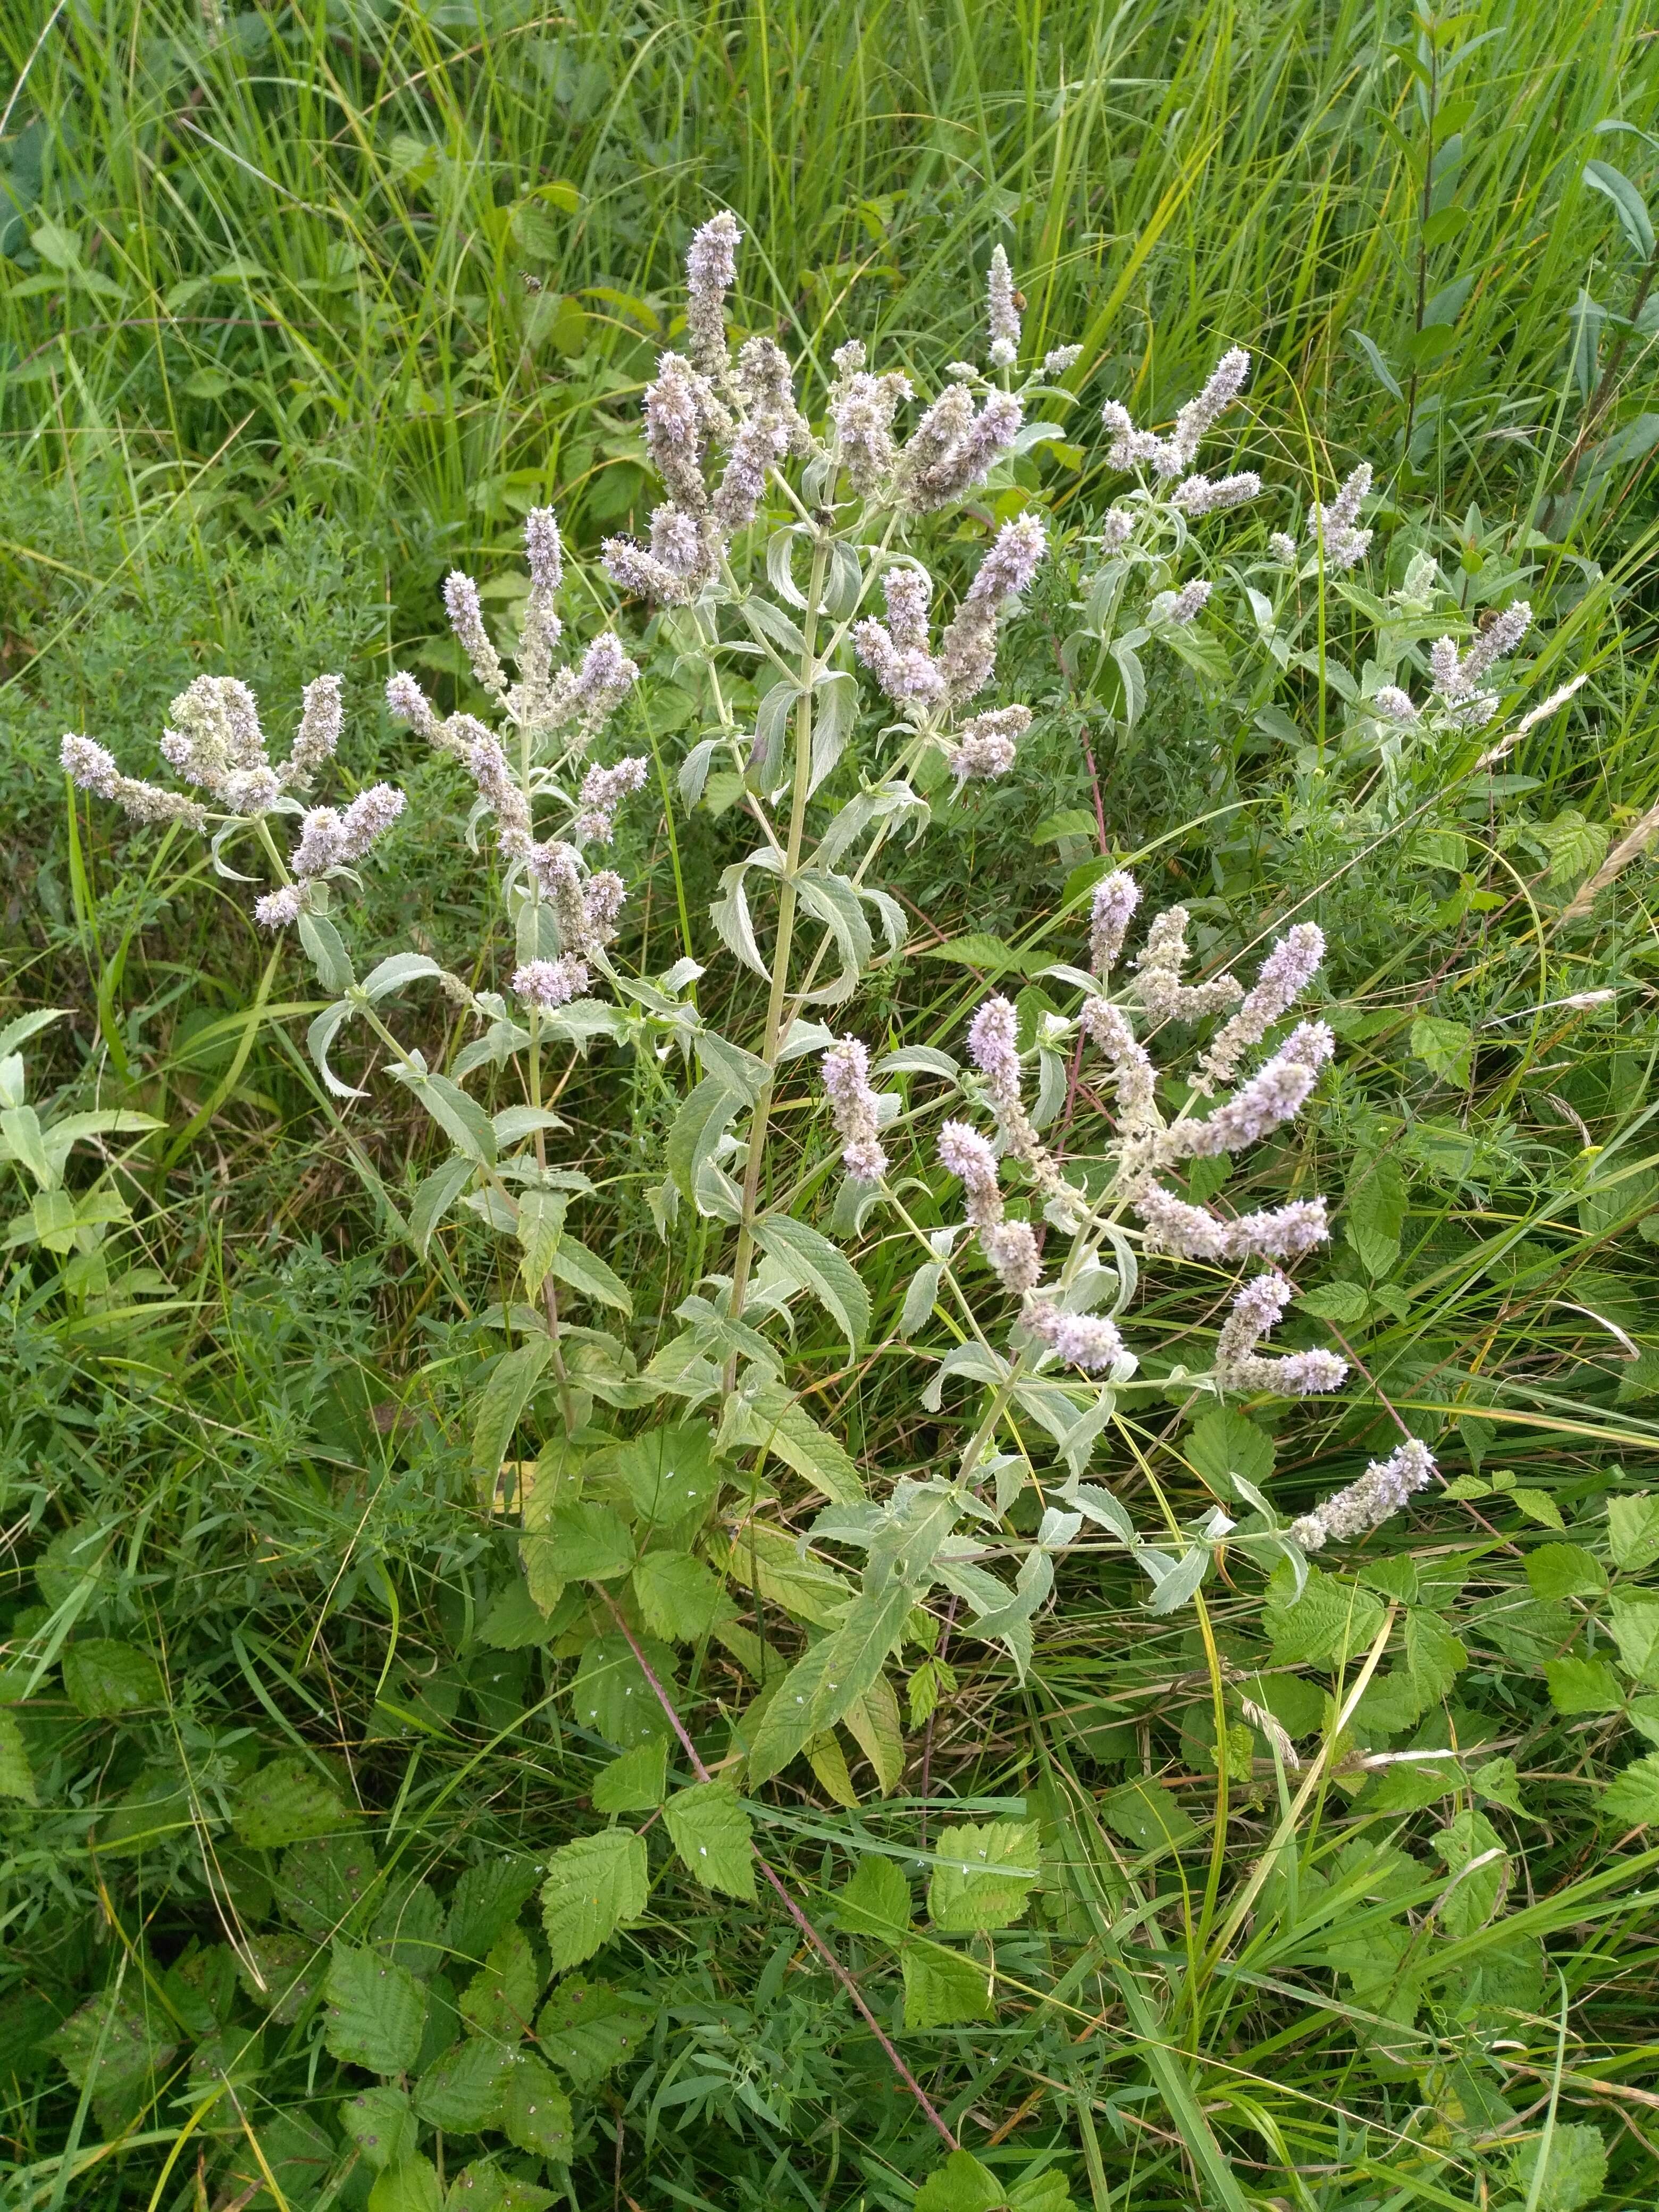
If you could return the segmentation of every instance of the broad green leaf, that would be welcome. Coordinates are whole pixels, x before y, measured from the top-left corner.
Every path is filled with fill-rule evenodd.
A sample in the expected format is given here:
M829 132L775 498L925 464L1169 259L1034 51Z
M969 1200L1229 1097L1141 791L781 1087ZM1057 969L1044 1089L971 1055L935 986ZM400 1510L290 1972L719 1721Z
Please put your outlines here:
M88 1718L108 1718L165 1704L166 1696L159 1668L151 1656L115 1639L95 1638L67 1644L61 1657L64 1691L75 1710Z
M479 1165L493 1165L496 1156L496 1139L491 1119L483 1108L448 1077L395 1065L386 1071L411 1091L428 1114L438 1123L459 1151Z
M1659 1559L1659 1495L1647 1493L1610 1498L1607 1509L1610 1550L1616 1566L1627 1572L1641 1572Z
M238 1962L238 1976L244 1992L255 2007L282 2025L290 2025L296 2021L325 1978L325 1966L315 1945L301 1936L281 1933L260 1934L246 1936Z
M523 1577L517 1575L494 1595L477 1631L479 1642L493 1650L508 1651L527 1648L546 1642L551 1632L546 1615L538 1607Z
M376 2180L367 2199L366 2212L444 2212L444 2194L434 2164L423 2156L412 2156L385 2170Z
M1000 2212L1005 2206L1012 2212L1073 2212L1073 2203L1063 2172L1051 2167L1039 2174L1009 2184L999 2179L966 2150L957 2150L928 2177L916 2197L914 2212Z
M842 1720L874 1770L882 1795L889 1795L897 1785L904 1767L904 1748L902 1723L896 1692L884 1674L878 1675L866 1691L850 1703Z
M465 2166L453 2183L444 2201L444 2212L550 2212L555 2203L563 2201L563 2194L504 2172L491 2160L476 2160Z
M532 1300L539 1296L559 1241L568 1200L564 1193L528 1188L520 1194L516 1231L522 1254L521 1273L527 1294Z
M520 1926L509 1925L495 1939L484 1963L460 1996L458 2010L471 2033L512 2045L529 2033L540 1991L540 1976L529 1937Z
M615 1308L630 1316L633 1310L630 1292L608 1264L568 1233L560 1236L550 1255L550 1270L560 1280L585 1297Z
M838 1735L833 1729L808 1740L802 1751L817 1783L832 1802L850 1809L860 1803Z
M420 1182L410 1207L410 1239L421 1258L425 1259L436 1228L471 1181L476 1170L472 1159L458 1153L447 1160Z
M1458 1674L1467 1667L1469 1656L1462 1641L1443 1626L1432 1613L1414 1606L1407 1609L1405 1626L1406 1662L1414 1685L1425 1703L1434 1703L1446 1695Z
M0 1705L0 1798L13 1800L31 1806L38 1805L39 1799L21 1731L15 1716L9 1708Z
M670 1128L665 1148L666 1164L674 1182L686 1200L695 1201L698 1172L742 1108L742 1101L720 1077L704 1077L683 1102Z
M730 1444L750 1443L768 1449L834 1503L852 1504L864 1502L866 1493L857 1468L838 1440L823 1429L781 1384L768 1382L742 1401L741 1418L724 1440Z
M406 1879L392 1882L368 1930L369 1942L422 1979L435 1972L442 1960L444 1912L436 1893L428 1881Z
M1218 1407L1204 1414L1194 1425L1185 1441L1185 1450L1194 1469L1225 1498L1231 1495L1229 1476L1237 1472L1261 1488L1273 1474L1275 1449L1272 1438L1253 1421L1233 1409Z
M1489 1801L1502 1804L1509 1810L1518 1812L1522 1809L1520 1797L1518 1771L1513 1758L1504 1756L1493 1759L1483 1764L1470 1778L1476 1793Z
M483 1481L492 1489L514 1433L552 1356L551 1339L538 1334L502 1355L491 1371L482 1393L474 1422L471 1452L473 1466Z
M902 1955L904 2000L904 2026L911 2031L988 2020L993 2016L987 1968L967 1955L914 1940L905 1945Z
M310 1763L296 1755L286 1754L267 1764L240 1786L231 1807L232 1825L240 1840L252 1849L270 1849L335 1832L349 1824L352 1817L337 1790Z
M1294 1576L1286 1563L1274 1570L1263 1612L1263 1625L1273 1639L1273 1665L1300 1663L1331 1667L1369 1649L1382 1625L1385 1612L1380 1601L1369 1591L1346 1584L1312 1566L1301 1598L1294 1596Z
M654 1634L678 1642L696 1643L711 1632L718 1620L735 1617L736 1610L715 1576L702 1560L684 1552L660 1551L648 1553L634 1568L633 1586L645 1624Z
M751 1903L756 1900L750 1819L730 1784L708 1780L680 1791L666 1799L663 1817L674 1846L683 1863L706 1888Z
M1412 1056L1423 1063L1436 1078L1460 1090L1468 1087L1475 1046L1473 1034L1466 1024L1439 1016L1420 1015L1413 1023L1409 1036Z
M633 1534L615 1507L594 1499L552 1508L539 1526L546 1569L562 1583L583 1579L603 1582L616 1581L627 1575L635 1564L635 1549Z
M325 1984L325 2040L332 2056L384 2075L405 2073L413 2066L419 2051L427 2008L427 1991L413 1975L377 1951L335 1942Z
M918 957L945 961L977 969L989 981L1007 971L1023 975L1031 972L1032 964L1047 965L1049 955L1031 956L1008 946L1002 939L988 933L969 933L920 951Z
M809 1554L803 1555L794 1537L786 1531L750 1517L734 1531L726 1567L729 1576L797 1620L815 1626L831 1628L840 1626L857 1593L857 1585L839 1570Z
M1370 1304L1369 1295L1359 1284L1342 1280L1331 1280L1297 1293L1297 1311L1343 1326L1364 1322Z
M371 1001L376 1002L410 981L441 976L444 970L428 955L406 951L392 955L380 962L364 979L362 988Z
M558 1984L537 2022L537 2035L552 2064L579 2089L589 2088L641 2052L653 2015L647 1999L604 1983L568 1978Z
M105 1991L87 2001L46 2039L46 2047L58 2058L74 2085L100 2097L143 2081L153 2072L164 2069L174 2053L175 2045L152 2039L154 2030L144 2012Z
M448 1948L463 1958L483 1959L504 1929L516 1921L523 1905L535 1892L541 1873L536 1861L529 1856L516 1858L493 1856L460 1875L450 1900L446 1935Z
M675 1531L700 1526L717 1495L724 1474L713 1453L708 1428L696 1423L680 1423L648 1431L629 1441L615 1454L615 1463L625 1480L639 1520L661 1530Z
M858 1273L841 1249L809 1224L786 1214L763 1216L755 1227L756 1241L787 1277L823 1305L848 1337L849 1352L854 1352L869 1331L870 1300Z
M1535 1596L1547 1601L1576 1595L1597 1595L1607 1588L1607 1575L1597 1558L1583 1547L1570 1543L1544 1544L1528 1554L1526 1565L1527 1579Z
M1024 1914L1038 1872L1037 1824L1004 1820L981 1824L966 1823L945 1829L940 1835L928 1892L928 1911L935 1924L946 1932L963 1933L1011 1926Z
M1433 1840L1450 1874L1462 1875L1441 1904L1441 1921L1448 1934L1455 1938L1471 1936L1487 1923L1496 1911L1507 1879L1509 1861L1502 1848L1502 1838L1484 1814L1469 1808L1460 1813Z
M1556 2120L1547 2149L1542 2133L1517 2149L1515 2163L1516 2186L1525 2203L1540 2212L1586 2212L1606 2203L1607 2154L1601 2135L1593 2124L1581 2122L1565 2123ZM1540 2159L1544 2166L1541 2179L1538 2172Z
M892 1859L873 1854L861 1857L851 1880L834 1894L834 1909L842 1927L895 1948L912 1929L912 1911L909 1885L901 1867Z
M589 1642L582 1652L573 1691L573 1709L576 1721L623 1751L668 1733L669 1724L660 1703L625 1636L611 1632ZM653 1673L672 1698L675 1686L673 1648L647 1634L637 1639Z
M1601 1801L1601 1810L1607 1820L1624 1828L1659 1825L1659 1753L1649 1753L1624 1768L1606 1790Z
M1620 1664L1640 1686L1659 1687L1659 1593L1643 1593L1638 1600L1615 1595L1609 1607L1609 1626L1620 1655Z
M1387 1276L1398 1259L1408 1204L1407 1185L1400 1165L1389 1154L1360 1158L1351 1178L1346 1202L1347 1240L1374 1280Z
M337 929L326 916L302 912L298 920L298 933L323 988L332 994L343 994L352 988L356 981L354 966Z
M416 2132L407 2093L397 2087L383 2084L348 2097L341 2109L341 2124L349 2140L356 2147L367 2164L377 2172L413 2157L416 2149Z
M591 1797L595 1811L606 1815L654 1809L662 1803L666 1792L667 1737L660 1736L618 1756L599 1771L594 1779Z
M1173 1794L1149 1778L1138 1778L1124 1784L1101 1801L1099 1811L1110 1827L1142 1851L1161 1851L1189 1841L1199 1831Z
M491 2038L470 2036L452 2046L427 2068L413 2090L415 2112L428 2124L447 2131L471 2134L500 2124L505 2081L516 2060L509 2046Z
M907 1585L895 1579L878 1592L863 1595L855 1601L841 1626L826 1636L798 1662L770 1698L761 1718L749 1758L749 1778L756 1784L782 1770L811 1738L832 1729L853 1702L869 1688L898 1641L914 1598Z
M649 1892L648 1863L644 1838L629 1830L611 1829L580 1838L552 1852L542 1892L542 1910L552 1971L557 1974L592 1957L620 1927L637 1920L645 1911Z
M1567 1656L1545 1660L1544 1671L1553 1705L1564 1715L1617 1711L1624 1703L1625 1692L1612 1668L1602 1659Z
M535 2058L520 2057L512 2069L505 2086L501 2124L510 2141L520 2148L556 2162L568 2163L573 2152L573 2122L569 2100L550 2070Z

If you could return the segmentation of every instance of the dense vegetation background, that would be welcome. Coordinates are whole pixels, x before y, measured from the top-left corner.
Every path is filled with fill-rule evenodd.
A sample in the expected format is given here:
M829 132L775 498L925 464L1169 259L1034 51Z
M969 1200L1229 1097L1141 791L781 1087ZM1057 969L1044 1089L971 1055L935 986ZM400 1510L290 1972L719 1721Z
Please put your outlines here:
M493 1349L482 1251L459 1240L441 1272L408 1249L393 1210L433 1154L411 1104L345 1112L322 1092L298 1047L316 1000L296 953L179 836L66 799L56 747L68 728L148 773L167 700L203 670L254 685L274 726L323 670L344 672L354 779L397 770L411 816L357 927L465 965L480 944L454 794L379 703L393 661L465 698L465 665L441 625L438 585L458 561L486 577L514 568L519 518L552 499L575 549L644 514L638 393L678 311L678 264L691 226L729 204L750 232L739 312L817 364L850 334L931 358L970 348L992 243L1007 245L1037 346L1081 339L1074 443L1020 464L1073 543L1109 495L1092 428L1102 399L1165 419L1222 347L1257 355L1249 450L1264 476L1329 484L1362 457L1384 485L1378 578L1426 547L1473 611L1522 589L1539 614L1534 688L1589 672L1502 769L1379 813L1376 759L1350 739L1324 631L1274 689L1234 672L1159 664L1133 727L1073 689L1061 561L1008 649L1042 713L1022 771L904 863L911 955L890 972L892 1034L951 1037L983 985L1075 954L1080 901L1067 876L1107 844L1226 951L1312 894L1330 939L1342 1066L1320 1111L1322 1187L1349 1194L1325 1297L1377 1395L1327 1420L1297 1416L1273 1444L1294 1500L1392 1432L1386 1405L1432 1437L1455 1492L1391 1528L1332 1588L1316 1633L1242 1582L1206 1614L1152 1621L1118 1567L1066 1582L1022 1686L1005 1661L967 1662L888 1797L764 1793L801 1896L833 1923L853 1837L912 1846L939 1796L1046 1824L1039 1907L997 1947L994 2021L901 2036L935 2102L1008 2187L1048 2168L1096 2208L1650 2205L1659 2185L1653 872L1600 872L1659 799L1650 455L1659 444L1655 30L1636 5L1471 6L1440 18L1339 0L812 7L653 1L551 13L513 1L12 6L0 22L0 880L5 1016L56 1006L70 1018L24 1046L32 1097L56 1111L141 1109L164 1127L124 1146L107 1265L52 1247L20 1164L0 1353L6 1639L0 2039L5 2202L33 2209L364 2203L376 2162L356 2154L348 2102L366 2086L322 2041L307 1961L348 1923L410 1955L441 2023L615 1745L577 1723L558 1646L507 1628L513 1527L467 1467L465 1414ZM510 2161L477 2202L901 2208L935 2160L884 2054L775 1909L714 1905L687 1882L605 1960L635 2040L597 2056L544 2023L545 2048L588 2095L571 2162ZM659 1179L672 1103L649 1070L597 1053L560 1099L580 1160L597 1130L632 1132L591 1237L672 1307L696 1256L659 1244L642 1193ZM1345 1660L1399 1607L1402 1657L1296 1815L1297 1858L1255 1896L1243 1934L1227 1917L1280 1819L1268 1735L1234 1714L1218 1773L1211 1631L1285 1730L1316 1750ZM702 914L733 832L707 810L641 809L624 842L632 962L708 957ZM826 1340L819 1390L872 1474L896 1475L940 1449L896 1340L907 1269L877 1249L875 1352L841 1367ZM671 787L694 707L670 647L641 633L641 738ZM251 1778L288 1759L324 1805L355 1818L340 1849L262 1826ZM258 2034L228 1940L264 1944L302 1978ZM842 1949L896 2023L890 1960L844 1913Z

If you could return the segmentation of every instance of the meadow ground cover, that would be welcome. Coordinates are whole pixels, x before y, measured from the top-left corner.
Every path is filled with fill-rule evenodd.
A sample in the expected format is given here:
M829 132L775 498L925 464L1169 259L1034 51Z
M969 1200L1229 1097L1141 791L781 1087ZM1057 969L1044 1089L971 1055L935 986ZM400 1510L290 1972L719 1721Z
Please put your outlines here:
M5 1208L0 2202L46 2209L652 2207L1634 2209L1659 2191L1654 1899L1659 1875L1659 1146L1652 1137L1656 95L1652 30L1637 9L1007 6L48 5L0 23L0 823L6 861L0 1096Z

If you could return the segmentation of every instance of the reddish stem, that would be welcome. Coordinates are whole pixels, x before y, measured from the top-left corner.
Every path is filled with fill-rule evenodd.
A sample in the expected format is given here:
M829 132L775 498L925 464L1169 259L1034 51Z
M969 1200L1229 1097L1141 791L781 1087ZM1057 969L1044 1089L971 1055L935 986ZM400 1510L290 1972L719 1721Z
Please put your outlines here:
M961 2146L874 2015L854 1980L788 1892L781 1876L751 1842L757 1866L807 1940L846 1990L895 2070L948 2149L953 2153ZM714 1778L702 1761L677 1710L608 1591L604 1593L606 1603L700 1781L707 1782Z

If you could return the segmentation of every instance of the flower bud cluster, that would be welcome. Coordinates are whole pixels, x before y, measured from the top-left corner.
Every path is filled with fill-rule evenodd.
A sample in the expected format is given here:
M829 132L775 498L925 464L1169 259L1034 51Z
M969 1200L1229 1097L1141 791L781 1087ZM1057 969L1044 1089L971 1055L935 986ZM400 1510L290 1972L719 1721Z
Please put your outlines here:
M1167 438L1137 428L1127 410L1119 402L1109 401L1102 410L1102 422L1112 439L1107 459L1113 468L1125 471L1150 468L1155 477L1164 480L1182 477L1189 471L1203 438L1240 396L1249 374L1251 357L1245 349L1235 347L1225 353L1199 393L1179 410L1172 432ZM1254 488L1224 501L1230 506L1253 495L1261 487L1257 482ZM1211 511L1200 506L1194 512Z
M1346 1363L1333 1353L1316 1349L1268 1358L1255 1347L1276 1326L1293 1295L1290 1280L1275 1270L1254 1278L1237 1295L1218 1338L1215 1371L1225 1388L1243 1392L1271 1391L1291 1398L1322 1394L1340 1389L1347 1373Z
M623 797L644 787L648 767L643 757L627 757L610 768L589 767L580 791L580 808L573 825L573 836L580 842L610 843L614 835L616 811Z
M856 1182L878 1183L888 1173L888 1158L879 1140L879 1119L877 1098L869 1081L869 1057L863 1042L849 1036L839 1040L822 1054L823 1079L835 1127L842 1141L842 1160L847 1171Z
M1370 463L1362 463L1346 477L1334 501L1327 505L1315 501L1310 507L1307 524L1307 540L1321 551L1324 568L1334 572L1346 572L1356 566L1369 549L1374 532L1357 527L1361 505L1371 489L1373 471Z
M1425 1444L1409 1437L1384 1461L1370 1462L1362 1476L1291 1523L1289 1534L1306 1552L1316 1551L1332 1541L1351 1541L1379 1526L1404 1507L1413 1495L1426 1487L1437 1472L1436 1462Z
M1018 359L1022 325L1010 264L1005 249L999 244L992 252L988 283L988 315L990 341L988 357L994 368L1011 368Z

